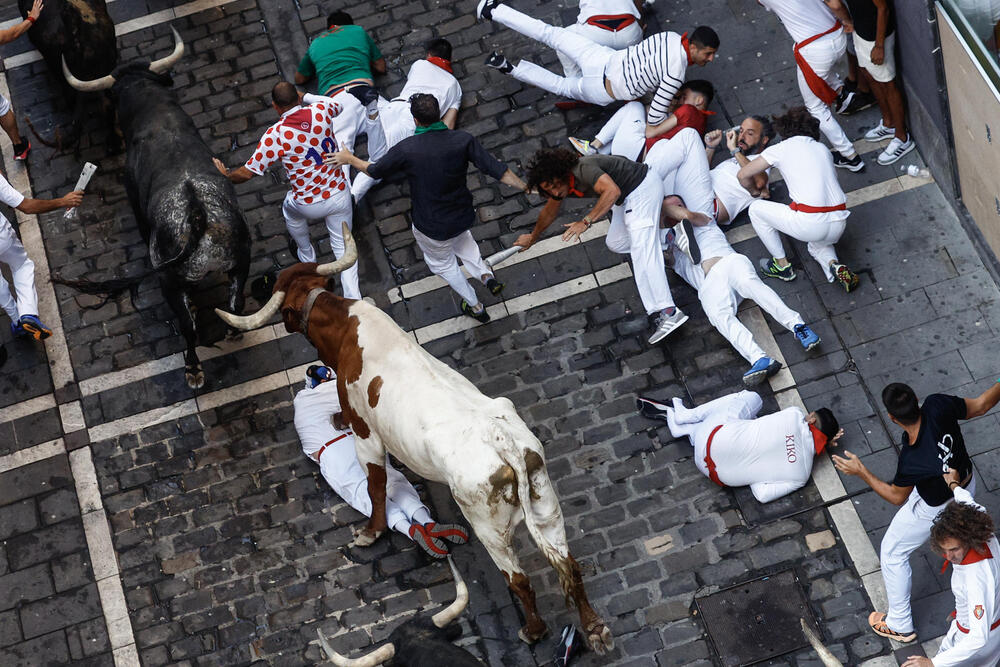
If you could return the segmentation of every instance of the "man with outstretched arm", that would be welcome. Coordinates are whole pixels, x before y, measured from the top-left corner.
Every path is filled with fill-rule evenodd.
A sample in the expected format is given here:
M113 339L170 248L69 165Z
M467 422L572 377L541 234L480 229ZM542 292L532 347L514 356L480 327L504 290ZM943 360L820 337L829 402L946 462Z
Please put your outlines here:
M353 431L342 422L341 408L334 371L326 366L313 365L307 369L305 387L297 393L294 399L294 424L305 454L320 466L321 473L334 492L352 507L366 516L371 516L372 504L368 491L367 477L357 458ZM435 523L428 510L409 481L386 461L386 516L388 525L413 540L427 555L438 559L448 556L446 541L463 545L468 539L468 533L461 526Z
M891 383L883 389L882 400L891 420L903 429L900 451L895 477L888 483L871 473L856 455L846 450L843 457L833 456L834 465L842 473L860 477L882 498L899 507L883 538L880 549L881 569L886 588L889 608L885 614L874 610L867 620L875 634L906 643L916 640L910 604L912 572L908 557L927 540L935 518L942 512L953 495L942 477L951 467L959 471L959 484L974 496L976 484L973 468L958 422L984 415L1000 401L1000 381L975 398L938 394L928 395L921 406L913 389L903 383Z

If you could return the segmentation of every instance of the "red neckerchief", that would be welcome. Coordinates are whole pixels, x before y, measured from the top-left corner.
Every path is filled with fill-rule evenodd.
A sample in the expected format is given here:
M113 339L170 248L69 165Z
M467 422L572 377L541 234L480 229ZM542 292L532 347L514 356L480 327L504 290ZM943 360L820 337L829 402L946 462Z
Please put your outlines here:
M569 194L573 195L577 197L584 197L584 193L582 191L575 189L575 177L571 172L569 179Z
M973 548L968 551L965 557L960 563L960 565L968 565L985 560L994 558L993 557L988 545L984 543L981 548L986 552L982 553L978 550ZM945 560L941 570L943 574L951 561Z
M429 56L425 59L432 64L450 73L454 73L453 72L451 61L440 57L434 56Z
M343 26L335 25L330 25L327 30L324 34L323 36L333 33L340 30Z
M816 454L822 453L828 441L828 437L812 424L808 424L814 443L814 449Z
M687 33L686 32L681 35L681 41L687 57L687 64L689 65L694 64L690 53L689 45L689 41L687 37Z

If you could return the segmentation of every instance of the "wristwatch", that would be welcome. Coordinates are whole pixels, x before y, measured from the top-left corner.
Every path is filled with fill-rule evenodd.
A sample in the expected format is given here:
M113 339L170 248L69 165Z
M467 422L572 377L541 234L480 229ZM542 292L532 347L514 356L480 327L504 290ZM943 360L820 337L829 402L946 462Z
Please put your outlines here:
M593 220L591 219L589 215L585 215L582 220L586 225L588 228L593 224Z

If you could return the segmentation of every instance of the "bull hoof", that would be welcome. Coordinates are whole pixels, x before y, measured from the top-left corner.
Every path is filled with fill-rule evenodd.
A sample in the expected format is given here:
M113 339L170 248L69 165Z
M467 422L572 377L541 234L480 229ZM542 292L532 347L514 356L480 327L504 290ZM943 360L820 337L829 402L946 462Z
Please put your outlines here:
M356 534L351 546L356 547L366 547L370 546L379 538L383 531L370 531L366 528Z
M587 639L590 649L595 653L599 655L603 655L614 648L614 639L609 628L600 621L598 621L587 627Z
M185 370L185 378L188 386L193 389L201 389L205 384L205 376L203 371L200 367L193 369L189 368Z
M532 628L527 625L524 626L518 631L518 635L521 640L529 645L534 644L548 635L548 628L542 623L540 627Z

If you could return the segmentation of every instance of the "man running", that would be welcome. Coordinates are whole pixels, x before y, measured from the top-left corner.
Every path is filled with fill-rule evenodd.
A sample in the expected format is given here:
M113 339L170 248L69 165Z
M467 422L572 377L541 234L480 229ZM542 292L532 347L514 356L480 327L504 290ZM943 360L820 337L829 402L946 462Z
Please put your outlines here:
M515 67L498 51L488 57L486 64L521 81L547 90L560 96L605 106L616 100L636 100L649 92L654 94L647 115L647 124L653 128L667 118L669 105L683 81L688 64L703 66L713 61L720 42L718 36L711 27L699 26L690 36L667 32L658 33L620 52L593 42L564 28L549 25L502 4L502 0L479 0L476 17L497 21L564 54L580 68L581 75L573 77L563 77L523 59Z
M750 163L740 168L738 175L739 183L755 197L762 192L754 181L755 177L772 167L777 167L782 173L792 202L788 205L758 199L749 205L749 214L753 228L771 256L760 261L763 276L792 281L796 275L785 255L780 232L807 243L809 253L821 266L829 282L837 281L848 293L858 286L858 277L839 261L834 246L845 230L847 216L846 197L837 179L831 154L819 140L819 122L803 107L795 107L774 120L775 127L785 140L767 147Z
M341 407L337 389L336 376L330 367L313 365L308 368L306 374L306 385L294 398L294 424L302 445L303 453L319 465L322 476L334 491L353 508L366 516L371 516L372 506L368 491L367 477L357 459L353 432L342 422ZM461 526L435 523L410 482L387 462L385 466L386 478L386 516L388 525L411 539L429 556L439 559L449 555L444 540L463 545L468 539L467 532Z
M884 499L899 507L881 541L880 559L889 605L886 614L874 611L868 616L869 625L876 634L902 642L916 640L910 604L912 570L909 563L909 556L928 539L933 522L953 496L941 475L950 468L958 470L960 483L971 495L975 495L976 479L958 421L984 415L1000 401L1000 383L996 383L975 399L933 393L920 405L913 390L903 383L891 383L883 389L882 400L891 420L903 429L899 458L895 476L889 484L871 473L856 455L846 450L843 457L833 456L834 465L842 473L859 477Z
M678 397L669 406L647 398L637 398L637 407L643 416L665 421L674 437L687 437L694 450L694 462L699 471L720 486L749 486L755 498L762 503L770 502L803 487L810 479L813 460L827 445L834 446L843 433L832 412L824 407L806 415L798 407L790 407L773 414L757 417L762 407L762 400L758 394L744 390L688 410Z
M760 5L776 14L794 41L793 53L797 64L798 85L806 107L817 120L823 134L832 145L834 166L856 172L864 170L864 163L833 115L830 107L843 85L836 69L846 50L845 25L851 25L850 16L839 0L758 0Z
M473 136L465 132L452 130L443 122L437 100L432 94L417 93L411 97L410 106L416 129L415 134L394 145L377 163L361 160L345 149L327 157L330 162L339 166L346 164L377 179L395 175L405 176L409 182L412 211L413 235L429 269L442 278L461 296L460 309L462 313L482 323L490 321L490 315L458 265L458 259L497 297L505 285L496 280L491 269L483 260L470 230L476 221L472 195L467 186L467 168L470 161L482 171L503 183L522 190L526 189L524 182L483 148Z

